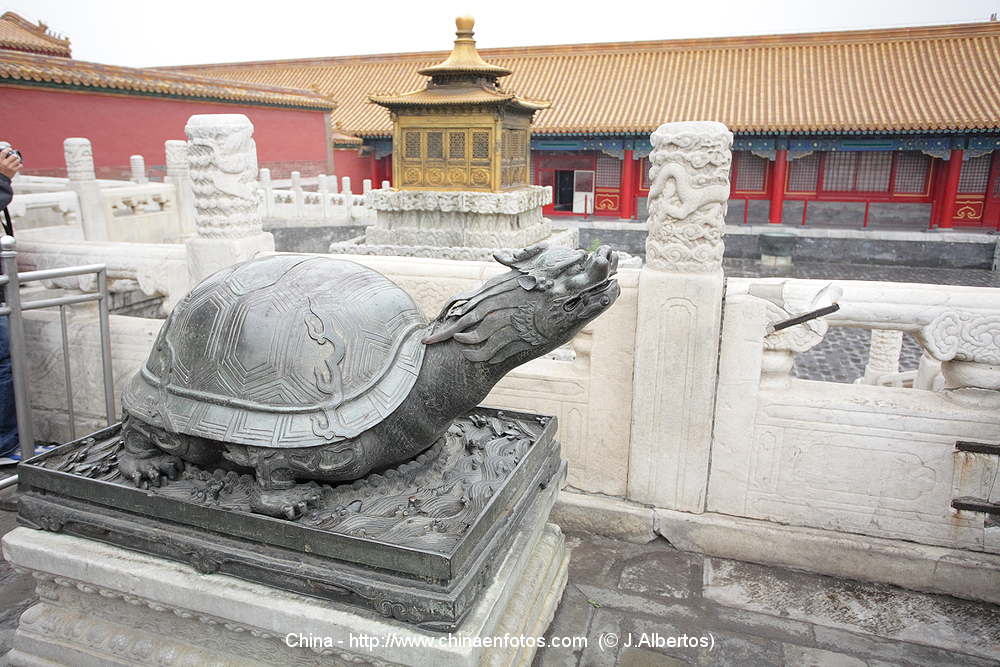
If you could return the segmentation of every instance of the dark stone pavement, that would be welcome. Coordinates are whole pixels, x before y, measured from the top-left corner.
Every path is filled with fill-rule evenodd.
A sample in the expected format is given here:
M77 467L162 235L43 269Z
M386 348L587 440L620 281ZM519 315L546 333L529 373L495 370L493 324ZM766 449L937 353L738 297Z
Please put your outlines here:
M866 583L680 552L661 538L643 546L590 535L567 535L572 551L568 586L546 638L586 636L586 648L542 648L534 662L535 667L623 665L653 667L688 665L754 666L758 665L880 667L891 665L980 666L1000 664L1000 607L943 596L918 593L887 585ZM685 635L689 644L704 639L709 648L681 648Z

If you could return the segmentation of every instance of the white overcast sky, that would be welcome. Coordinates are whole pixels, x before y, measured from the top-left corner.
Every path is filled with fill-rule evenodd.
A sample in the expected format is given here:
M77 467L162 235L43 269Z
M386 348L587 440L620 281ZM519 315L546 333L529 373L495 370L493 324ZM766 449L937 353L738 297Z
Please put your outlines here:
M270 0L33 0L0 0L0 9L15 11L31 21L44 20L53 30L71 38L74 58L129 67L298 58L447 49L454 36L454 16L467 13L476 17L476 40L482 48L492 47L748 35L884 27L916 26L988 20L992 13L1000 13L1000 0L664 0L645 2L634 0L497 0L493 1L377 0Z

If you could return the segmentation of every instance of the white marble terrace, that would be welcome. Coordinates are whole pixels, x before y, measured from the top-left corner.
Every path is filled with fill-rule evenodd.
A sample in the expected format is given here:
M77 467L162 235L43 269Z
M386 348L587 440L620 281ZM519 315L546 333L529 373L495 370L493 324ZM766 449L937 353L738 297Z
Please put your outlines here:
M1000 503L1000 461L995 455L957 451L956 441L1000 443L1000 293L997 289L846 281L724 279L722 253L732 135L719 123L671 123L654 132L646 265L619 271L622 295L614 307L577 336L566 359L539 358L510 373L489 397L489 405L555 415L570 475L557 511L561 522L636 541L662 535L677 546L732 558L790 566L1000 603L1000 529L985 513L952 509L952 500L964 496ZM146 294L162 294L168 310L211 265L270 251L261 218L344 220L364 217L363 198L325 175L315 178L316 193L303 190L313 181L294 176L287 187L256 171L256 152L248 133L242 173L223 172L221 155L201 159L168 141L168 183L101 182L94 179L87 140L66 140L70 179L17 178L13 208L22 269L106 262L113 280L130 281ZM431 317L449 297L502 270L495 263L395 257L349 256L397 281ZM62 440L67 436L58 313L27 313L32 400L39 438ZM805 381L789 376L794 356L818 344L831 326L871 328L873 344L868 369L856 384ZM101 425L102 405L98 386L100 375L96 315L82 306L73 314L71 344L79 432ZM163 320L111 316L116 391L143 361ZM223 205L199 199L199 179L251 182L255 200ZM767 326L809 310L822 290L837 295L841 310L823 319L770 334ZM898 374L900 332L913 334L925 352L918 372ZM188 124L191 145L201 140ZM231 132L248 131L237 122Z

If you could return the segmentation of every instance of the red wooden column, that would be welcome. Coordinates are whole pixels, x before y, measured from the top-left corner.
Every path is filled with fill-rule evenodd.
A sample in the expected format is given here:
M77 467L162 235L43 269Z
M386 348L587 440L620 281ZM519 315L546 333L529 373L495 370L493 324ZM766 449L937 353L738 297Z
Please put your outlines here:
M985 226L993 226L1000 230L1000 150L993 152L991 170L987 188L983 216L982 221Z
M621 168L620 190L621 194L621 199L620 216L624 219L634 219L636 216L636 171L633 157L634 153L632 149L626 149L624 153Z
M773 166L771 183L769 217L769 222L773 224L781 224L783 221L783 208L784 194L787 171L787 149L777 149Z
M949 158L941 203L940 216L938 220L938 229L952 229L953 223L954 208L957 195L962 166L964 150L960 149L952 149Z

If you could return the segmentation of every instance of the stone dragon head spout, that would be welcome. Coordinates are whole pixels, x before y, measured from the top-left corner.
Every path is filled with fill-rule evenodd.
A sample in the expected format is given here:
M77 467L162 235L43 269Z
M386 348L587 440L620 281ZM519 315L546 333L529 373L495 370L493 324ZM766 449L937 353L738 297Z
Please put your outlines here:
M621 293L618 284L613 278L619 261L610 248L604 245L592 253L580 250L541 244L514 251L497 251L494 258L511 270L491 279L474 291L459 295L450 301L435 320L424 343L429 345L451 340L459 344L466 360L511 368L544 354L569 341L588 323L610 307Z

